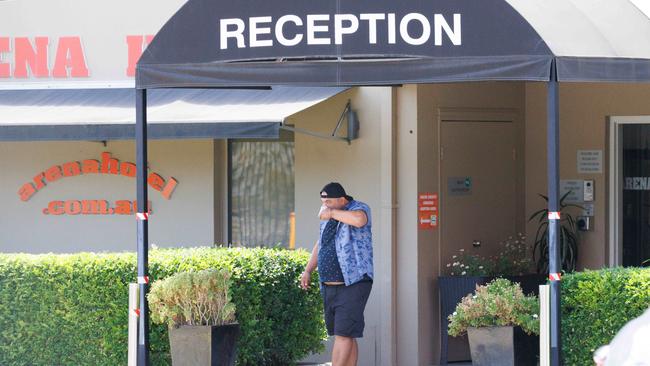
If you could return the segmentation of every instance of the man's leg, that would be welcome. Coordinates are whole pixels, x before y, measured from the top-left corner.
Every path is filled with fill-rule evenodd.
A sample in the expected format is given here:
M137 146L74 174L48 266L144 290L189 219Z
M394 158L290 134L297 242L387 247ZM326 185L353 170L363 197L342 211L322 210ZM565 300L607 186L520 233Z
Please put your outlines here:
M347 337L341 336L335 336L335 339L332 356L332 366L346 366L350 365L355 366L356 364L356 359L352 359L354 351L356 343L354 338Z
M356 366L358 359L358 346L356 338L363 336L364 320L363 314L368 297L372 286L372 282L360 282L347 287L341 288L341 292L337 298L337 305L335 315L335 334L337 334L335 340L332 361L334 366Z
M356 366L358 361L358 344L356 338L354 338L352 339L353 343L353 347L352 354L349 360L348 365L349 366Z

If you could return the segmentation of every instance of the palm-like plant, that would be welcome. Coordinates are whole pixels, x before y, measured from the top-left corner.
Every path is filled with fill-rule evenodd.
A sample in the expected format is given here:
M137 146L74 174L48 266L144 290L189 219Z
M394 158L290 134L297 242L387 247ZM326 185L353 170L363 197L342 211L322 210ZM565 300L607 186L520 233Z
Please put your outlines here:
M559 205L560 211L559 246L562 270L568 272L573 272L576 267L576 263L578 255L578 239L576 222L572 215L565 212L565 208L572 207L583 209L580 205L566 204L565 200L571 192L570 190L560 198ZM538 224L533 249L533 257L536 263L538 273L547 273L549 266L549 252L548 229L549 225L548 218L548 197L540 194L538 195L546 201L546 208L537 211L530 216L529 221L537 220Z

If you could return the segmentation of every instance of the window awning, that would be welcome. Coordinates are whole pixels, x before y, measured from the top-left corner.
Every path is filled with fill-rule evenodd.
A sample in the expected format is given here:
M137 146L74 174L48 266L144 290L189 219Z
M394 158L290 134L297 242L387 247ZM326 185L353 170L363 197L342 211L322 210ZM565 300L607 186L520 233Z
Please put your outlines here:
M285 118L323 101L347 89L345 88L306 87L275 87L267 90L259 89L236 90L232 89L161 89L150 92L148 96L148 134L150 139L208 138L212 139L233 138L254 138L273 139L279 137L279 128ZM135 135L135 89L65 89L61 90L22 90L0 91L0 141L75 140L114 140L133 139Z
M136 87L143 89L167 87L236 87L278 85L340 86L499 80L551 81L551 62L556 61L558 81L650 82L650 19L628 0L446 0L426 1L360 0L356 1L324 0L320 1L284 0L278 3L264 0L190 0L163 26L137 63Z

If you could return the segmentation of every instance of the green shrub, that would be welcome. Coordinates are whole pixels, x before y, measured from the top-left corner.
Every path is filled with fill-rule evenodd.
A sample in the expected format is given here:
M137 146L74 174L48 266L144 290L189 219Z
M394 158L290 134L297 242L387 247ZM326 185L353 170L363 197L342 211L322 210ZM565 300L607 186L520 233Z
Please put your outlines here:
M455 312L449 316L449 322L448 334L452 336L459 336L466 333L468 327L518 326L528 334L539 334L539 303L536 296L528 296L524 294L519 284L499 277L485 285L477 285L475 293L467 295L457 306Z
M127 364L128 283L136 281L136 255L131 253L111 254L80 253L71 255L51 255L0 254L0 365L123 365ZM307 293L299 288L299 277L309 256L307 252L270 249L233 249L198 248L154 250L150 251L150 278L155 281L179 272L214 268L228 270L232 275L231 295L237 309L236 315L242 331L239 341L238 365L259 365L290 364L312 352L321 350L321 342L326 336L321 314L322 304L318 292L317 277ZM150 326L151 365L166 365L170 363L167 324Z
M568 366L593 365L592 356L595 349L610 342L622 326L630 320L642 314L650 305L650 269L632 268L615 268L596 271L588 271L562 276L562 345L564 364Z

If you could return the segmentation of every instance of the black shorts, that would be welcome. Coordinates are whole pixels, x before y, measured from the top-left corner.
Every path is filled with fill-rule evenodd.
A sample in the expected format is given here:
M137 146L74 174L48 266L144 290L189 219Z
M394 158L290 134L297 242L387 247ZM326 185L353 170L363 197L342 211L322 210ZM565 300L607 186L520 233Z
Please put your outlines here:
M365 279L349 286L341 285L328 285L322 284L321 290L324 306L324 315L327 331L329 336L335 335L353 338L362 338L365 325L364 318L364 311L372 286L372 281L368 278Z

